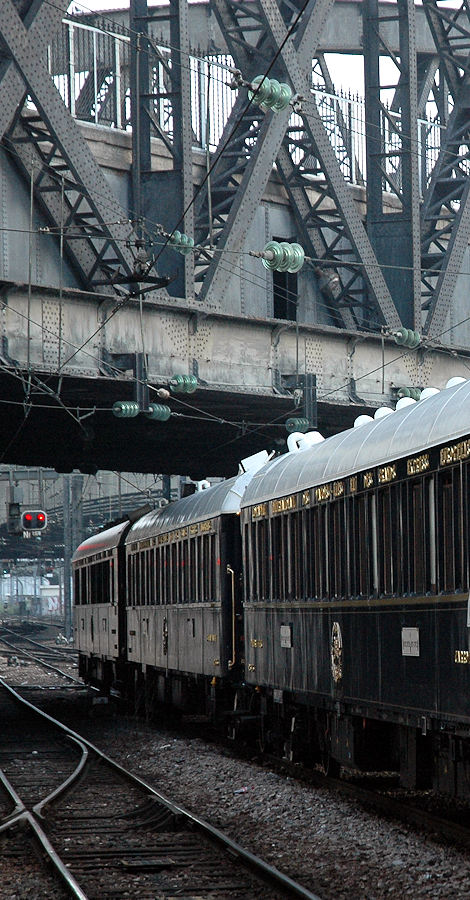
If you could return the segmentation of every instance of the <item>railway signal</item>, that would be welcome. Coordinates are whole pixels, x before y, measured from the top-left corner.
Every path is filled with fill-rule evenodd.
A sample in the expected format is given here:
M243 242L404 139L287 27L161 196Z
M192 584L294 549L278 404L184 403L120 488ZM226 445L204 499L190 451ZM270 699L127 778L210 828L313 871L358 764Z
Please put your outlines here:
M27 510L22 513L21 522L23 532L38 531L43 531L47 526L47 513L43 510Z

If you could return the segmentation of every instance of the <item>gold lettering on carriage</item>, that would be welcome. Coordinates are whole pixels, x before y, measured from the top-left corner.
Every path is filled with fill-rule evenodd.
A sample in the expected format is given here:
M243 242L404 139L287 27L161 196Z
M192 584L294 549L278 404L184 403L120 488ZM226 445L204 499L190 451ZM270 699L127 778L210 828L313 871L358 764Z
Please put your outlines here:
M199 532L211 531L212 527L211 521L207 521L196 525L186 526L158 536L158 543L159 545L186 538L190 534L196 534Z
M414 475L419 474L429 469L430 465L430 459L429 454L423 454L416 458L409 459L407 462L407 475Z
M319 502L330 499L331 495L331 486L328 484L315 488L315 501Z
M462 664L470 664L470 650L455 650L454 662Z
M310 503L310 491L307 490L302 493L302 505L307 507Z
M272 513L277 513L297 508L297 499L295 495L292 495L287 497L283 497L276 500L273 500L271 505Z
M340 481L333 483L333 495L334 497L338 497L343 496L344 492L344 482Z
M396 478L396 465L390 465L379 468L378 473L378 480L381 484L390 482Z
M354 493L357 492L358 488L358 480L357 476L351 476L349 479L349 489L350 493Z
M374 476L373 472L368 472L363 475L363 484L364 488L368 488L374 485Z
M256 505L252 509L252 519L255 519L259 517L267 515L267 503L261 503Z
M470 440L466 440L455 444L442 448L440 452L440 464L443 466L455 462L467 459L470 455Z

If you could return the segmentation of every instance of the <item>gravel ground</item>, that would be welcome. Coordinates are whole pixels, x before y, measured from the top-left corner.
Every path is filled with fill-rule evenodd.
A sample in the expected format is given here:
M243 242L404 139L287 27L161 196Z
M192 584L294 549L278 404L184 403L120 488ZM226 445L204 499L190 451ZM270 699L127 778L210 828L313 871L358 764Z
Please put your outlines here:
M309 888L324 900L379 900L386 898L470 898L470 853L459 851L360 809L329 791L312 787L272 772L256 764L232 758L222 749L194 738L180 738L171 733L117 719L113 724L109 722L93 723L94 740L109 753L150 782L161 792L228 833L234 839Z
M163 794L225 831L234 839L309 888L324 900L393 900L400 898L470 898L470 853L449 847L441 840L422 835L400 824L384 820L332 793L277 774L252 762L235 759L225 750L194 737L180 736L155 724L151 726L112 715L109 708L96 706L93 718L70 723L102 749L149 782ZM18 682L48 680L31 666L29 672L14 670ZM0 675L9 681L14 672L6 669L0 663Z

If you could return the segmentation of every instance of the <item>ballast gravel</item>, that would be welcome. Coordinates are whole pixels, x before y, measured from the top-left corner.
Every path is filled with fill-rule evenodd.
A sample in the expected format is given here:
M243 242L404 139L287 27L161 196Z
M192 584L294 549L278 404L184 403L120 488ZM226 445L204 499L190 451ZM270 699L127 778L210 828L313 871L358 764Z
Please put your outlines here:
M123 765L147 780L162 793L229 834L233 839L294 879L325 900L400 900L404 897L419 898L470 898L470 853L449 847L441 839L435 839L361 809L336 794L275 773L255 763L234 758L222 748L196 738L181 737L158 728L118 719L112 723L103 721L93 727L94 740Z

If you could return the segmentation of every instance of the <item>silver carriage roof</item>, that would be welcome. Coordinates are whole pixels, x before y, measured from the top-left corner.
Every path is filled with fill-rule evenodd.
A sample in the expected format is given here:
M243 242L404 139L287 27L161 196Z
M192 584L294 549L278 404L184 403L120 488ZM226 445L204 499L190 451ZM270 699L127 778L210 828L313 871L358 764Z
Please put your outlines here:
M76 550L72 558L72 563L79 560L107 550L113 549L119 545L123 532L129 525L129 521L127 520L104 530L94 535L82 542Z
M247 485L253 476L253 471L247 471L189 496L176 501L161 510L155 510L143 516L131 528L126 538L126 544L154 535L166 532L183 526L190 523L194 523L225 514L235 514L239 512L241 500Z
M454 440L470 433L470 380L446 390L370 423L337 434L306 450L284 454L266 465L255 474L244 495L242 508L297 492L316 485L342 478L350 474L385 464L394 460L418 453L424 449Z

